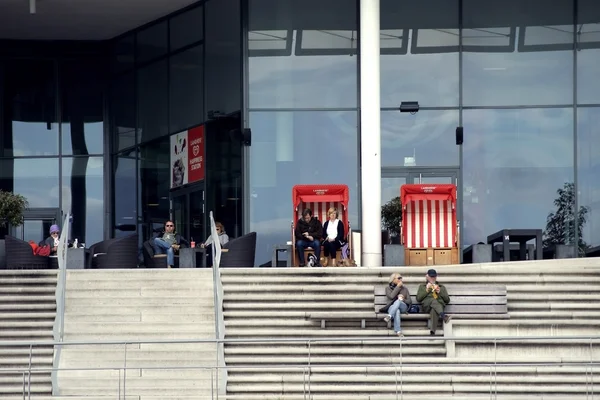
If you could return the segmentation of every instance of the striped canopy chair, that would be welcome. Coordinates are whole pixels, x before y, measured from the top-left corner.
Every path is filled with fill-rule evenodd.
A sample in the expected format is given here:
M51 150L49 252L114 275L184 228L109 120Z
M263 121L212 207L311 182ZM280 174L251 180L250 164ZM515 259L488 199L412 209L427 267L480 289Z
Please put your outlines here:
M402 206L401 241L405 248L405 264L409 266L459 264L459 230L456 207L456 186L451 184L406 184L401 186L400 197Z
M348 254L351 254L351 230L348 211L349 195L349 189L347 185L333 184L327 185L295 185L292 190L293 212L293 217L291 228L293 255L293 265L298 267L299 263L296 248L296 241L294 233L297 221L302 217L303 210L308 208L312 210L314 216L323 224L328 220L327 210L332 207L337 208L338 214L338 219L344 223L344 235L348 244ZM336 255L336 262L342 259L341 248ZM305 251L305 260L308 260L307 255L314 250L309 247Z

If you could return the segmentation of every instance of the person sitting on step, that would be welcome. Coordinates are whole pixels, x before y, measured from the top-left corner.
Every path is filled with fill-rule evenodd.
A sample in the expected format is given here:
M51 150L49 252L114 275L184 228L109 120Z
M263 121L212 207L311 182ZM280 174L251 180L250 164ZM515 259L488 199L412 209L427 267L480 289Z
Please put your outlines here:
M411 297L407 287L403 285L402 276L398 273L393 273L390 277L389 284L386 288L386 295L390 302L388 305L387 313L388 315L383 319L387 322L393 320L395 333L400 337L404 336L401 330L401 314L406 314L412 303Z
M423 311L430 314L430 319L429 323L430 335L434 335L437 328L440 316L441 316L446 324L450 319L450 317L444 313L445 306L450 303L450 299L446 287L437 281L437 273L435 269L429 269L426 275L426 283L422 284L419 286L416 298L418 302L422 305Z
M155 253L155 257L164 255L166 251L167 263L168 268L174 267L175 263L175 253L179 251L181 247L188 247L188 243L180 234L176 233L174 222L169 220L165 224L165 228L163 232L153 239L152 244Z

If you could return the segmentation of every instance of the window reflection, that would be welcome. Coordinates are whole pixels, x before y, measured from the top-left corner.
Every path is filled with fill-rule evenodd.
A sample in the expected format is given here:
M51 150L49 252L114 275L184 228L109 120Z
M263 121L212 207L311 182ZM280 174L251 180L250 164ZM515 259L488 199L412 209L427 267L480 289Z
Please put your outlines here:
M203 39L203 7L200 6L187 11L171 18L169 25L170 29L170 51L175 51L181 48L199 41Z
M120 154L114 157L113 165L114 171L114 190L113 194L114 214L114 236L119 237L127 235L136 230L138 204L136 188L138 187L137 168L137 150L133 150Z
M478 0L463 0L463 103L467 106L542 105L559 105L568 104L573 101L573 0L530 1L512 0L488 2L482 2Z
M463 176L464 182L464 213L464 246L486 240L487 236L501 229L516 228L545 229L548 215L556 210L557 191L572 183L574 178L573 151L573 113L571 108L557 109L483 110L465 110L463 114L464 127L466 138L463 146L464 164ZM571 235L573 226L567 224L565 236Z
M140 135L139 142L144 142L169 134L168 119L168 92L169 88L168 73L168 60L163 60L138 70L137 79L138 84L137 91L137 105L138 127Z
M241 110L242 98L242 65L243 55L241 51L242 46L241 4L240 0L221 0L205 2L205 55L204 59L205 77L220 77L216 79L206 79L204 83L206 104L204 108L206 116L205 120L209 120L208 111L217 110L224 114L230 114Z
M62 151L64 155L79 155L102 154L104 133L103 129L104 109L103 83L104 77L103 71L99 69L100 62L85 62L81 61L76 63L65 63L61 65L61 72L62 122Z
M169 35L167 22L165 21L144 29L137 34L137 43L136 47L137 61L138 65L142 64L166 54L168 51L168 35Z
M136 75L132 72L116 78L111 86L111 112L113 116L113 132L115 139L115 148L121 150L136 145L136 105L135 81Z
M450 110L432 111L426 110L413 115L396 111L384 111L381 115L381 160L382 166L455 166L459 164L459 158L458 147L455 143L455 131L459 121L459 110Z
M71 238L78 238L79 242L90 244L97 243L103 239L104 216L104 184L103 161L102 157L72 157L62 159L62 207L64 215L70 210L73 217L71 228Z
M578 111L578 185L579 205L583 206L587 208L586 222L583 226L583 239L590 247L600 246L600 181L598 178L600 175L600 108L579 108Z
M20 194L26 197L31 208L35 208L58 207L60 194L59 185L59 163L57 158L35 158L33 159L8 159L0 160L0 187L2 190L9 191Z
M203 70L202 65L203 51L202 53L203 46L200 45L175 55L170 58L170 88L169 92L170 100L170 132L178 132L199 124L203 122Z
M381 0L381 82L381 107L397 107L403 100L419 101L422 106L459 106L459 59L458 55L459 45L459 15L458 0L422 0L418 2L403 0ZM430 10L436 10L435 14Z
M323 2L315 0L298 2L291 0L249 0L249 92L251 108L335 107L355 107L357 103L357 28L356 1L338 0Z
M149 237L149 227L152 222L163 222L169 218L170 164L170 138L166 137L159 140L140 147L140 200L141 204L139 217L144 227L143 236L146 241Z
M350 203L349 208L350 218L353 228L358 229L358 177L357 112L253 112L250 116L250 123L253 133L253 142L250 148L250 231L259 231L256 260L257 266L271 259L272 245L290 240L290 222L292 217L291 190L295 184L347 184L350 188Z
M600 3L595 0L578 0L577 50L577 99L578 103L591 103L600 104L600 69L597 67L600 62Z
M58 154L58 128L56 110L56 83L55 62L46 60L10 60L5 63L4 96L4 118L0 118L3 123L3 139L2 144L4 156L45 156Z

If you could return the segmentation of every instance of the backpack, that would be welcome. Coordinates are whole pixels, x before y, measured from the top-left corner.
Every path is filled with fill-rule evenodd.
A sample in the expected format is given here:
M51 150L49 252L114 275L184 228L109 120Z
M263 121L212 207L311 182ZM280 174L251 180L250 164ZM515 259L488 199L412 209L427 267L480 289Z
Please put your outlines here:
M33 253L34 255L39 256L43 256L47 257L51 254L51 249L49 245L44 245L40 246L33 241L29 241L30 246L32 247Z

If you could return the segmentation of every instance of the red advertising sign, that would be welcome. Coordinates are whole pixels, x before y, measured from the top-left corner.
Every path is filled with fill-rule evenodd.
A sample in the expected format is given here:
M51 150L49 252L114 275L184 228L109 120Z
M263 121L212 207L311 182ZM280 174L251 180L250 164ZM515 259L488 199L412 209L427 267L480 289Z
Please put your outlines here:
M188 130L188 137L189 145L188 150L189 172L189 176L188 183L192 183L204 179L205 175L204 145L204 125L202 125Z
M204 126L198 126L198 127L172 135L170 140L171 144L171 188L179 187L187 184L196 182L205 178L205 173Z

